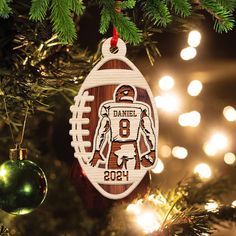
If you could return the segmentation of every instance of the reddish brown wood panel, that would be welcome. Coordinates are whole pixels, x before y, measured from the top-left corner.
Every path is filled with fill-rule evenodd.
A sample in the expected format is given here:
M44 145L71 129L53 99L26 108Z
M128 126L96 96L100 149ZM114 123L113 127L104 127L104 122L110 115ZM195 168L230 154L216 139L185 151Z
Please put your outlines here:
M93 152L93 141L98 123L99 117L99 108L101 104L106 101L113 100L113 94L116 88L119 84L119 81L117 81L117 85L108 85L96 87L88 89L89 95L95 95L95 101L88 102L84 105L91 107L91 113L83 113L83 118L89 118L90 123L82 126L83 129L89 130L90 134L89 136L84 136L83 139L85 141L90 141L92 145L91 147L86 147L86 152ZM107 62L99 68L99 70L112 69L126 69L130 70L130 67L122 61L118 60L112 60ZM117 194L125 192L130 186L126 184L120 185L110 185L100 184L101 187L108 192L113 194ZM150 106L153 120L154 120L154 115L151 101L146 90L136 87L137 91L137 101L144 102ZM143 137L142 137L139 144L142 153L144 153L147 149L145 142ZM106 145L103 153L105 157L108 153L108 145ZM145 181L147 184L147 177ZM102 168L102 165L98 166ZM104 170L106 168L103 166ZM128 85L128 80L127 83Z

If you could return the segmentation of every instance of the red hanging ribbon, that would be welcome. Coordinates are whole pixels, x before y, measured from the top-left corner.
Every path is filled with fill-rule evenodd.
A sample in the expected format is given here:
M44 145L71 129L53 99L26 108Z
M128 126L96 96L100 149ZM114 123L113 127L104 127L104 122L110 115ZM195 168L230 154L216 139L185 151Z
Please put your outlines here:
M110 44L112 48L116 47L117 45L118 40L119 36L118 32L114 26L113 28L113 34ZM119 12L121 12L121 9L115 9ZM123 0L118 0L120 2Z

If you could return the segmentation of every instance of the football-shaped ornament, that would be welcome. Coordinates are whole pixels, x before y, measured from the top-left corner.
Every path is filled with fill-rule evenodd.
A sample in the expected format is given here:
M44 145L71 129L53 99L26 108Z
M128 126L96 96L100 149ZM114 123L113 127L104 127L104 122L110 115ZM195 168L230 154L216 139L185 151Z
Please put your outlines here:
M110 52L110 43L111 37L103 43L102 50L103 58L93 69L89 74L82 85L78 94L75 98L75 103L71 108L73 115L70 121L72 127L70 134L73 139L71 143L75 150L75 156L78 160L85 174L96 189L104 196L111 199L120 199L125 197L131 193L144 177L148 170L154 168L157 163L157 150L158 122L157 113L154 105L153 96L149 87L143 76L130 60L126 59L126 45L120 38L117 42L118 52L114 54Z

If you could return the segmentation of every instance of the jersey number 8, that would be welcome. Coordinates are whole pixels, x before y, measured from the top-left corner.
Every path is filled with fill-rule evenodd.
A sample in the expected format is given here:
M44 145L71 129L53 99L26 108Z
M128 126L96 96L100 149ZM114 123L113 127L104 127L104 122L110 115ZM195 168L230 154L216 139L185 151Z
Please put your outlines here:
M121 119L119 123L119 134L122 138L126 138L129 137L130 133L130 121L127 119Z

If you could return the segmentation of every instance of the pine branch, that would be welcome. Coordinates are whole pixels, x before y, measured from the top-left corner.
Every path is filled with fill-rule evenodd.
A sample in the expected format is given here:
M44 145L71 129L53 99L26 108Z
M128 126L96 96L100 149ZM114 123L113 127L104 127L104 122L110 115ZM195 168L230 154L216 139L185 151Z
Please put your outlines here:
M184 182L180 182L176 192L181 191L183 192L184 199L187 203L188 207L193 205L194 204L202 204L206 202L210 199L219 199L221 200L224 195L228 193L228 189L230 189L235 190L236 186L231 183L228 178L220 177L222 178L217 178L207 182L202 182L200 178L197 176L192 176L185 184Z
M111 19L111 16L109 10L107 8L103 7L101 11L101 19L99 32L102 34L106 33L107 29L108 30Z
M142 37L141 30L139 30L133 22L132 22L128 16L125 16L121 13L117 13L113 12L115 13L111 16L111 20L113 24L116 28L119 34L122 39L129 42L130 43L135 45L141 42L142 41Z
M81 16L83 13L85 9L85 7L82 0L71 0L71 10L77 14L79 16Z
M134 235L139 236L143 235L142 230L147 230L153 236L201 236L204 234L211 234L215 229L215 225L222 226L223 221L226 227L228 223L236 223L236 208L220 205L215 210L205 210L204 206L209 201L209 197L212 197L220 199L221 195L235 189L235 186L219 178L211 182L206 183L195 177L193 177L185 181L185 184L178 184L177 188L171 190L164 194L157 190L149 190L144 197L135 199L129 204L118 204L111 209L110 218L108 230L109 234L120 235ZM141 219L148 212L149 221L153 222L151 227L143 225ZM119 219L118 222L113 220L114 219Z
M213 212L209 212L209 220L212 221L213 224L216 224L225 227L228 225L222 223L232 223L236 224L236 209L235 207L227 206L221 206L217 211Z
M219 3L213 0L202 0L198 3L200 3L201 7L210 13L215 19L214 28L218 33L227 32L233 29L235 22L233 15L231 10L229 10L223 6Z
M8 18L10 16L8 15L12 13L11 7L10 9L9 4L10 0L0 0L0 17L4 18Z
M182 17L186 17L190 15L191 15L191 5L188 0L170 0L171 5L171 6L174 10L176 14L182 16ZM168 4L169 0L167 0L167 2Z
M60 40L61 41L65 43L71 43L75 40L76 36L76 31L74 23L71 17L71 14L70 9L71 5L69 1L53 0L52 0L51 13L51 17L53 25L53 30L57 33Z
M142 38L142 36L141 32L131 20L128 16L126 16L118 11L120 7L124 9L125 8L134 7L135 3L136 2L132 0L119 3L118 1L117 6L114 6L114 2L112 1L108 1L102 0L101 3L102 8L101 13L101 17L100 30L99 28L100 33L104 33L106 32L108 28L110 23L112 23L116 28L118 32L120 37L124 40L129 42L130 43L135 45L141 42Z
M199 210L195 210L190 208L185 210L184 211L173 216L172 221L171 221L162 227L164 228L159 232L153 235L156 236L167 236L171 235L176 236L201 236L204 234L208 234L212 233L212 230L209 222L209 218L208 214L204 211Z
M172 18L168 8L165 2L163 1L147 0L146 3L143 4L143 7L144 15L150 19L156 26L161 26L165 27L171 22Z
M218 0L216 1L226 9L232 12L235 10L236 4L236 0Z
M35 21L40 21L40 22L45 18L47 10L48 10L49 0L32 0L32 4L30 10L30 19L34 20Z
M117 2L117 8L120 9L124 10L127 9L131 9L135 7L136 1L137 0L129 0L125 1Z

